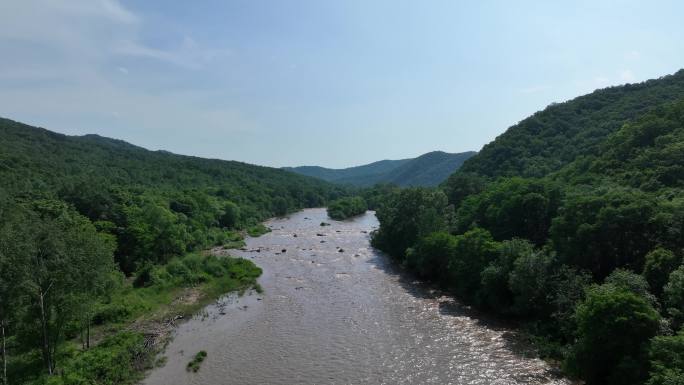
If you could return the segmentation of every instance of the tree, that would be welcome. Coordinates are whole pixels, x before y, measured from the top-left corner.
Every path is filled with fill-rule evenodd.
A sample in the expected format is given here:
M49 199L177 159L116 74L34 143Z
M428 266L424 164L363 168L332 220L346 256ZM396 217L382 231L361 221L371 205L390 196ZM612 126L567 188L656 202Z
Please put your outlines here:
M567 367L573 372L586 380L589 385L607 384L624 385L641 383L645 379L647 372L646 350L648 341L657 333L659 325L659 316L656 310L644 299L630 291L610 285L593 286L588 290L586 299L577 306L576 313L578 338L566 363Z
M554 219L550 232L556 249L566 262L592 272L597 279L602 279L609 275L615 268L624 267L640 272L643 268L645 255L655 247L655 242L660 231L652 220L657 208L654 198L634 189L620 188L598 188L590 190L579 189L567 196L558 216Z
M604 285L611 285L617 288L629 291L644 299L657 309L658 303L656 297L650 292L648 283L644 277L626 269L617 268L604 280Z
M232 202L229 201L224 204L223 208L223 212L219 218L219 224L223 227L228 228L232 228L236 227L239 221L240 217L240 210L239 206Z
M273 205L272 209L275 215L278 216L283 216L287 214L289 206L287 200L281 196L277 196L273 201Z
M362 197L354 196L356 197L346 197L335 200L329 203L327 211L329 217L337 220L341 220L360 215L366 212L367 208L367 205L365 201Z
M684 331L680 331L676 336L658 336L652 339L649 348L649 357L651 369L650 373L650 377L645 385L679 385L684 384Z
M656 296L661 297L664 287L667 283L670 275L681 263L682 259L669 250L662 248L657 248L649 252L645 257L645 262L643 271L643 275L649 283L651 289Z
M551 221L560 205L561 191L556 184L544 180L515 178L504 178L489 185L486 190L476 195L472 195L462 201L457 213L456 232L464 232L474 226L482 227L490 231L495 239L503 240L515 237L527 239L539 246L546 242Z
M472 195L478 194L485 190L487 183L487 178L474 173L456 172L451 175L443 185L446 194L450 203L458 207L464 199Z
M29 294L27 318L24 322L29 325L32 319L39 323L32 330L40 330L40 345L46 370L50 375L54 372L56 365L56 351L63 339L65 326L71 321L79 321L79 316L84 315L78 311L87 308L114 268L113 259L113 244L110 240L98 233L92 224L85 218L71 211L59 202L47 201L35 203L34 207L35 213L31 218L32 232L21 233L31 245L31 254L25 262L30 273L25 284Z
M406 266L417 274L420 278L444 283L447 276L446 274L449 260L456 251L456 247L457 241L456 237L445 232L435 232L419 240L415 247L408 249L406 255Z
M509 277L514 268L515 261L523 257L534 253L534 246L527 240L517 238L515 239L503 241L500 246L496 260L490 263L480 274L481 286L478 295L478 302L490 309L501 314L505 314L510 312L514 297L509 284Z
M684 325L684 265L682 265L670 274L668 282L664 288L664 302L667 313L671 316L675 330Z
M525 253L515 260L513 269L510 273L508 282L510 289L514 296L514 303L512 309L514 313L520 316L536 316L540 318L545 318L549 316L551 312L549 293L551 292L551 280L556 261L553 256L543 251L534 251L529 253Z
M449 213L453 210L448 206L446 196L443 192L420 188L408 188L392 194L386 198L386 203L377 210L377 217L382 227L375 233L372 240L374 246L386 252L401 262L404 261L406 249L414 245L422 237L435 232L447 230Z
M480 276L482 271L496 258L500 244L496 242L488 231L480 228L476 228L456 237L456 242L453 253L449 255L449 259L447 269L449 276L449 286L454 288L457 293L465 300L473 300L481 282Z

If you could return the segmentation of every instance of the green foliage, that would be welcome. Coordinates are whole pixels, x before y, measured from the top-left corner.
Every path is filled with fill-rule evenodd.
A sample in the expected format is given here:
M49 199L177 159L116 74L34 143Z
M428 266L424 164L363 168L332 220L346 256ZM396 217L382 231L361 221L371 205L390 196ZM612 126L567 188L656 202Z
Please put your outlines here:
M384 201L385 197L389 195L398 191L399 187L389 184L377 184L375 186L361 190L360 195L366 202L369 210L375 210L381 207L385 203Z
M603 278L616 268L625 267L638 271L643 270L645 254L655 248L658 234L661 230L653 220L658 208L655 198L641 191L624 188L599 188L590 190L580 189L568 194L558 216L553 221L551 233L556 249L569 263L593 272L598 279Z
M182 156L160 151L148 151L121 141L96 136L70 137L0 118L0 179L7 182L2 185L9 196L26 202L41 199L66 202L91 221L99 224L100 229L116 237L115 258L124 273L131 274L144 262L163 263L175 256L225 243L226 229L243 229L275 215L281 215L306 207L316 207L348 193L347 189L281 170L233 162Z
M239 224L240 218L240 210L239 206L232 202L229 201L224 204L223 208L223 212L219 218L219 224L224 227L229 228L235 228Z
M611 285L592 287L587 294L587 298L577 307L576 314L578 329L578 339L568 360L567 364L571 371L585 379L589 385L598 384L638 384L642 382L646 373L647 363L646 357L648 341L655 336L659 326L659 314L646 300L631 292Z
M92 384L105 385L115 385L134 384L138 382L142 376L142 370L150 368L154 352L145 349L143 334L128 332L121 332L106 339L96 347L90 350L76 354L65 360L60 374L47 380L47 385L88 385Z
M684 71L680 70L676 74L638 84L631 84L603 89L562 103L554 103L542 111L536 113L511 127L494 141L484 146L478 155L465 162L460 170L490 177L509 176L534 177L542 177L560 169L579 158L596 154L607 137L622 127L624 123L652 111L660 105L684 98Z
M452 235L445 232L436 232L419 239L419 240L414 248L409 248L406 253L406 266L416 273L420 277L424 279L433 280L445 284L448 278L447 271L448 264L451 255L455 254L457 239Z
M667 283L670 275L682 262L681 257L677 257L674 253L666 249L661 248L657 248L645 255L645 263L643 271L643 275L649 284L654 294L658 296L662 295L663 289Z
M242 229L254 234L265 231L257 223L280 212L321 204L348 194L347 189L279 170L233 162L203 159L150 151L119 141L94 136L70 137L0 118L0 229L0 320L7 344L9 383L33 381L61 384L107 384L135 382L145 363L136 347L135 336L118 335L89 349L91 325L106 335L137 319L166 308L181 290L199 291L203 299L255 285L261 270L249 261L200 255L199 251L208 247L241 242ZM127 354L136 354L136 364L131 364ZM132 280L125 280L121 272L134 276ZM74 348L78 340L83 349Z
M684 331L680 331L676 336L659 336L654 338L651 342L649 349L649 357L651 366L650 377L645 385L679 385L684 384Z
M377 216L381 226L372 239L373 245L387 252L392 256L403 262L407 248L413 246L420 237L426 236L434 232L447 230L449 221L449 212L446 195L442 192L420 188L410 188L392 193L385 198L385 204L382 209L377 211Z
M681 265L684 244L684 69L673 75L639 84L603 89L561 104L555 104L515 125L469 160L437 190L388 191L376 210L380 225L372 244L393 256L422 278L433 281L455 292L462 299L495 312L519 319L543 352L558 360L569 356L567 368L592 383L640 383L646 380L649 369L644 347L657 331L677 330L684 322L684 269ZM681 382L681 372L671 370L660 373L657 384ZM449 200L434 199L443 193Z
M333 219L341 220L360 215L366 212L367 208L367 205L365 201L362 197L355 196L355 197L340 198L329 203L327 210L328 216Z
M684 325L684 265L681 265L670 274L668 282L664 288L664 303L667 313L672 317L673 325L676 329Z
M201 364L207 356L207 352L203 350L199 352L193 357L193 358L187 365L186 370L189 371L194 372L198 372L200 368Z
M474 299L480 284L480 273L496 258L500 244L494 241L490 233L483 229L477 228L460 235L456 236L454 250L448 257L447 270L449 277L450 286L453 287L456 293L465 299Z
M617 268L604 280L604 285L610 285L618 289L629 291L645 300L656 308L658 305L656 297L650 293L648 282L640 275L628 270Z
M543 251L533 251L522 254L514 261L512 270L509 275L509 286L514 298L514 302L512 308L513 313L523 317L540 316L545 316L551 313L549 298L549 294L553 288L551 279L552 279L556 261L554 257Z
M247 232L249 236L254 237L258 237L267 233L271 232L271 229L266 226L262 224L256 224L258 225L250 226L247 230Z
M512 306L514 296L509 285L509 278L517 260L534 252L533 245L528 241L521 239L504 240L500 245L496 259L489 264L480 274L481 285L478 294L479 303L490 310L501 313L509 313Z
M456 231L462 233L474 226L480 226L488 229L496 239L500 240L518 237L528 239L538 245L543 244L548 237L548 233L552 218L555 216L561 201L561 193L559 187L553 183L547 181L517 178L508 178L489 185L485 191L461 200L461 204L456 216Z

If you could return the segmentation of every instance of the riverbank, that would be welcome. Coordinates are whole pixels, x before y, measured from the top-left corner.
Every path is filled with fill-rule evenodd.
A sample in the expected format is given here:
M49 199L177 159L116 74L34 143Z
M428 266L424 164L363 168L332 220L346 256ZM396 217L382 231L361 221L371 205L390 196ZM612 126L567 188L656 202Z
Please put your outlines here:
M22 379L18 383L61 385L91 383L135 384L142 379L146 371L164 363L156 358L166 345L176 326L227 293L243 293L248 290L261 290L256 281L262 271L252 262L244 259L225 257L220 258L207 252L192 254L176 258L162 266L150 266L142 270L135 279L126 280L118 279L118 286L106 300L94 306L93 325L82 335L67 334L67 341L57 354L59 364L53 376L34 377L39 371L31 367L33 351L13 357L16 372L11 373L13 378Z
M344 221L329 220L324 209L308 209L284 218L270 220L266 224L274 231L259 238L247 239L245 250L234 251L235 255L254 261L264 270L259 280L268 296L249 295L239 298L223 298L177 328L165 352L166 365L152 370L144 385L224 384L227 377L234 384L338 384L361 383L394 384L567 384L547 363L534 357L512 337L515 331L486 321L453 300L411 279L382 254L370 247L368 234L379 225L372 212ZM201 350L208 353L198 372L188 372L185 365Z

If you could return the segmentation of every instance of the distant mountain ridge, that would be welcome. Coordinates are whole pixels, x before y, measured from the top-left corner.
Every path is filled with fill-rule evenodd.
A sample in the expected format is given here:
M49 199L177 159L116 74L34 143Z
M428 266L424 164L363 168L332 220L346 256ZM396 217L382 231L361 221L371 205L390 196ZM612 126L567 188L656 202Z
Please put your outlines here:
M304 175L314 177L335 183L353 185L362 187L369 186L379 183L390 183L402 186L437 186L461 166L466 160L475 155L475 151L459 153L448 153L440 151L433 151L414 158L395 160L383 160L364 165L340 169L333 169L316 166L284 167L285 170Z

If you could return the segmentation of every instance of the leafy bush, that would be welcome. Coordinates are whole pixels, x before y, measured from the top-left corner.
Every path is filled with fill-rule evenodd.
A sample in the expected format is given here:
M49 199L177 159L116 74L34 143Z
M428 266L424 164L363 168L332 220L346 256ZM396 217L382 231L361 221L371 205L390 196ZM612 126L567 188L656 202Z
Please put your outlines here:
M207 356L207 352L203 350L199 352L193 357L193 358L187 365L186 369L187 371L198 372L200 368L201 364Z
M364 199L360 197L349 197L335 200L329 203L327 211L330 218L338 220L342 220L365 213L367 209L367 205Z

